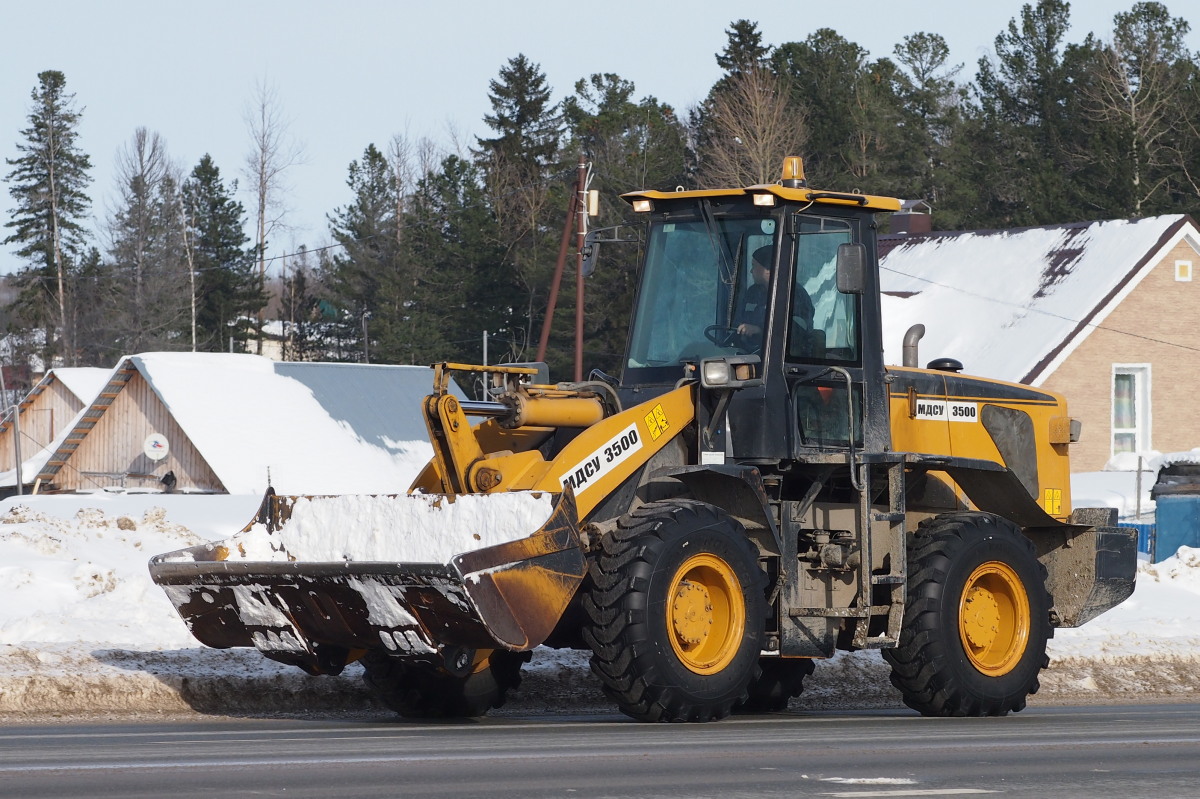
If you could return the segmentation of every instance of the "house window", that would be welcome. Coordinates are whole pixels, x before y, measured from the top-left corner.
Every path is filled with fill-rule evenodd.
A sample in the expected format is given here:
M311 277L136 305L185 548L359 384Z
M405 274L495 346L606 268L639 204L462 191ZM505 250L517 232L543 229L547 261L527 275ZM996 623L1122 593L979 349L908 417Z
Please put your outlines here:
M1192 282L1192 262L1189 260L1177 260L1175 263L1175 279L1180 282Z
M1112 394L1112 455L1127 452L1144 452L1150 450L1150 364L1114 364L1113 369Z

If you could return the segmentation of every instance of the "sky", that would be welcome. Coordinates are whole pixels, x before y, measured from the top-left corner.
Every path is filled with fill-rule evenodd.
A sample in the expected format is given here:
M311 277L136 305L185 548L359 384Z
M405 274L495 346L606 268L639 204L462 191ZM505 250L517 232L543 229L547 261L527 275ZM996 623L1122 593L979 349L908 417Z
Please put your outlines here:
M964 65L960 80L973 78L979 58L993 54L994 39L1021 10L1021 0L893 2L734 4L709 0L657 3L610 0L601 4L460 0L454 3L360 0L352 2L226 0L186 3L151 0L57 0L49 27L44 7L26 0L0 0L0 155L14 159L40 70L62 70L83 114L78 145L93 159L92 224L97 230L113 210L115 158L139 126L162 135L173 158L187 172L208 152L228 181L240 176L251 147L245 119L259 85L273 90L294 142L304 148L304 161L285 172L288 231L277 235L268 255L280 255L303 243L311 248L328 243L327 214L350 201L346 169L371 142L383 148L394 135L430 139L447 150L465 149L488 132L481 119L489 112L488 83L508 60L521 52L543 68L556 101L569 94L577 80L598 72L613 72L636 84L638 97L652 95L684 112L701 100L721 73L713 56L725 46L728 25L739 17L755 20L768 45L800 40L822 27L830 27L880 58L906 35L922 31L941 33L951 48L951 63ZM1107 39L1114 13L1129 10L1134 0L1075 0L1068 41L1080 41L1091 31ZM1200 0L1168 0L1168 9L1200 26ZM0 272L12 272L21 265L9 246L0 246ZM6 222L13 203L5 190L0 196L0 213ZM1200 32L1192 30L1187 44L1200 50ZM251 197L243 192L238 198L250 209Z

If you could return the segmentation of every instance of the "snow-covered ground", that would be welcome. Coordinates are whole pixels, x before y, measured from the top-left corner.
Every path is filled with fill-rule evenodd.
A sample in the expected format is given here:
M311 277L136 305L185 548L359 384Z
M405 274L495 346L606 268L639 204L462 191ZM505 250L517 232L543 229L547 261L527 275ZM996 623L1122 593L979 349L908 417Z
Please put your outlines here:
M89 495L16 497L0 502L0 715L186 711L247 712L322 710L370 706L353 665L340 677L309 677L298 670L268 661L253 650L206 650L192 638L163 593L149 578L146 564L151 556L232 535L252 520L260 497L98 493ZM1076 701L1193 695L1200 681L1200 552L1186 548L1158 565L1143 564L1134 598L1081 629L1058 631L1050 647L1052 666L1043 676L1040 700ZM571 710L582 704L608 707L587 670L585 654L540 649L528 668L526 682L510 704L519 709ZM878 653L854 653L820 664L798 706L897 704Z

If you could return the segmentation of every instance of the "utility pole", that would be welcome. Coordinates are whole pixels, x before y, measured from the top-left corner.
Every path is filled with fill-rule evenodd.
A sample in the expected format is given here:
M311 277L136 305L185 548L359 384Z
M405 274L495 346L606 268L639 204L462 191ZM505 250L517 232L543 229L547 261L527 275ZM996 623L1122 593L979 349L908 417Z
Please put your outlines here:
M581 156L578 166L575 207L577 212L576 225L576 310L575 333L575 356L574 379L576 383L582 381L583 357L584 301L583 252L585 242L587 222L586 179L587 165Z
M586 205L585 201L587 164L582 154L578 162L576 185L571 198L560 244L560 249L552 282L537 352L536 360L544 363L554 313L565 264L572 228L576 229L578 249L582 250L586 224ZM582 278L582 255L577 258L576 319L576 350L575 365L576 381L581 380L582 360L582 299L583 295Z

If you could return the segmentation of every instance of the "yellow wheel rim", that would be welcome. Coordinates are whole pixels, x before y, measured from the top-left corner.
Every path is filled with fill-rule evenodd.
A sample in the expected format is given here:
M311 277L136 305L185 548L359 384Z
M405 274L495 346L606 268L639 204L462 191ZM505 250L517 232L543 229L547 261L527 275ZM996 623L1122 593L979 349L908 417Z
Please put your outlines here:
M688 558L679 568L670 583L666 608L668 636L676 656L690 671L703 675L714 674L727 667L737 654L745 631L746 615L744 598L739 581L730 566L722 559L712 554L702 553Z
M1017 664L1026 650L1029 639L1031 624L1029 600L1021 580L1010 566L1001 562L993 561L982 564L975 569L965 583L959 605L959 630L962 644L969 660L976 669L987 676L998 677L1009 673Z

